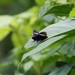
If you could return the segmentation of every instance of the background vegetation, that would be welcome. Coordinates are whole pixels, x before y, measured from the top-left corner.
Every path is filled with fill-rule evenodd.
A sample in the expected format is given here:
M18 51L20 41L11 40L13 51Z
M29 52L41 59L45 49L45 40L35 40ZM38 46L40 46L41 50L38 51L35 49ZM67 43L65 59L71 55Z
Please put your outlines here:
M75 73L75 17L74 19L75 13L75 1L73 0L5 0L0 0L0 75L74 75ZM37 42L32 39L33 34L33 30L36 30L40 32L46 31L48 38L42 41Z

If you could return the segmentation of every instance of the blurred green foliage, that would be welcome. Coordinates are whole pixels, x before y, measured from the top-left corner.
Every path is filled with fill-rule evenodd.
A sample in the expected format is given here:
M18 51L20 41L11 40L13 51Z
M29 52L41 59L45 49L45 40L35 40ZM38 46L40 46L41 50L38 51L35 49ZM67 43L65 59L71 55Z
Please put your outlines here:
M73 68L75 65L75 33L75 19L73 19L75 15L74 16L75 10L74 1L68 0L62 0L64 1L58 0L35 0L35 2L31 0L10 0L4 1L6 0L0 0L0 9L7 9L5 8L6 6L9 10L5 10L1 12L0 13L6 15L0 15L0 60L0 74L3 75L41 75L74 75L75 71L74 73L75 69ZM32 39L31 40L31 36L33 36L33 30L42 31L40 32L45 31L47 34L48 38L45 40L38 43ZM61 61L70 63L63 66L59 67L56 66L56 62L60 62ZM4 58L2 54L2 53L4 46L6 51L5 51L7 55ZM6 49L5 45L6 46L11 48L10 49ZM10 14L15 14L13 15L8 15ZM5 42L4 40L7 40L5 44ZM14 45L11 47L9 46ZM8 11L10 11L11 8L11 12ZM7 39L5 38L8 38L8 41ZM66 69L66 73L65 71Z
M22 12L35 5L35 4L34 0L0 0L0 14L2 15L7 14L14 15Z

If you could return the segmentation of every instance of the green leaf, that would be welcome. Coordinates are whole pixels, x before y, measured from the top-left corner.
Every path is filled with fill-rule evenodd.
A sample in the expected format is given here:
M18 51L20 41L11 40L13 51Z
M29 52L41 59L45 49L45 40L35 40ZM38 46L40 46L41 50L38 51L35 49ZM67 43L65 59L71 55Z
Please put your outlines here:
M44 22L45 21L49 23L50 23L56 18L54 14L49 14L43 17Z
M55 6L49 9L43 16L49 14L55 14L57 16L68 16L70 12L74 6L74 4L63 4L65 5L61 5Z
M43 67L49 66L50 64L54 63L58 60L60 56L58 55L51 55L53 56L49 55L43 62Z
M37 4L41 6L42 5L45 3L45 0L35 0Z
M50 8L50 6L45 4L45 5L41 7L39 17L42 17Z
M10 24L12 23L13 17L8 15L1 15L0 18L0 42L2 40L10 33L11 29L9 27Z
M0 28L5 27L11 24L11 23L13 19L13 17L8 15L3 15L1 16L0 17Z
M0 41L4 39L10 32L11 31L10 28L6 27L7 28L0 28Z
M34 61L29 61L25 63L24 66L24 70L26 71L30 70L34 63L32 62Z
M48 38L50 38L57 35L67 32L68 32L75 29L75 19L71 19L71 20L62 21L48 26L42 30L41 31L41 32L44 31L47 33ZM36 44L31 38L25 46L27 48L29 48L36 45Z
M24 54L22 58L22 61L29 56L34 54L40 51L54 43L59 40L65 37L67 35L63 35L55 37L54 37L47 40L40 44L35 48L29 52Z
M68 65L65 65L65 66L58 68L49 74L47 75L67 75L71 69L72 67Z
M70 75L74 75L75 73L75 67L73 70L72 68Z
M64 54L68 55L69 56L75 56L75 41L73 41L65 43L59 51Z
M75 17L75 6L70 13L69 16L71 17Z

